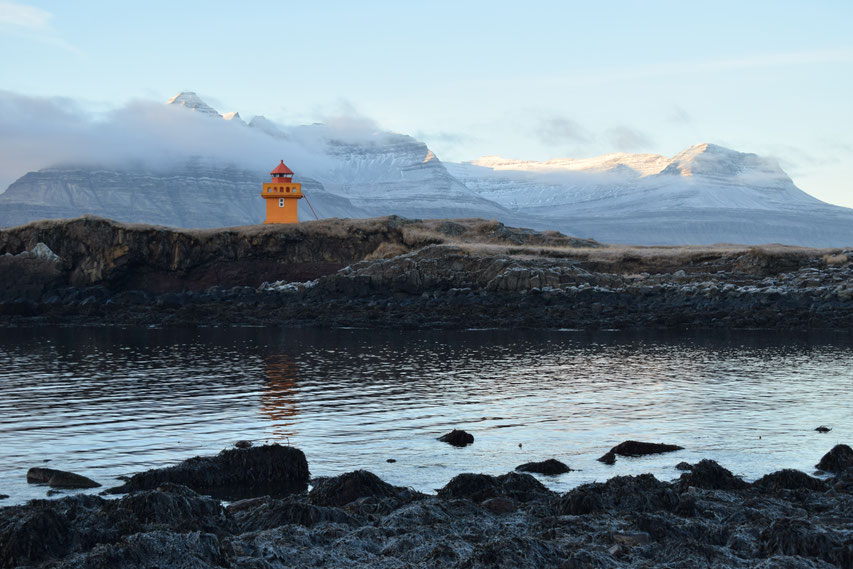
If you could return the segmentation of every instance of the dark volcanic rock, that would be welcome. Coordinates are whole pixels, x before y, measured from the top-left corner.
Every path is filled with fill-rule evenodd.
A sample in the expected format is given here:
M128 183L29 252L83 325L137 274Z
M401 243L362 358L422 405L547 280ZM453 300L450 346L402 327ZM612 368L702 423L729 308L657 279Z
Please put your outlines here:
M849 468L853 467L853 449L847 445L839 444L834 447L826 454L822 458L815 468L828 472L838 473Z
M474 436L462 430L453 429L452 431L438 438L439 441L448 443L454 446L462 447L474 443Z
M616 455L611 450L601 457L596 460L605 464L611 465L615 464L616 460Z
M359 470L335 477L322 479L309 493L309 501L313 504L324 506L343 506L363 497L387 498L396 496L402 488L397 488L383 481L373 473L363 470Z
M659 443L652 443L629 440L621 443L611 449L610 452L620 456L631 457L635 457L683 450L683 447L675 445Z
M247 497L265 494L283 495L306 490L309 478L309 472L306 458L300 449L275 444L245 449L227 449L212 457L194 457L172 467L156 469L134 475L122 486L110 489L111 494L155 488L167 482L186 485L196 491L231 498Z
M558 512L563 515L582 515L605 511L635 511L639 512L661 510L672 511L679 505L679 496L670 484L659 481L650 474L635 476L617 476L604 483L593 483L580 486L563 495L558 502Z
M540 462L531 462L520 465L514 469L521 472L529 472L550 475L558 475L572 471L573 470L563 463L555 459L550 459Z
M792 469L783 469L783 470L768 474L760 478L752 484L758 489L769 491L806 489L814 491L824 491L827 487L827 483L823 480L808 475L800 471Z
M102 486L93 480L81 475L65 471L38 467L33 467L28 470L27 475L27 481L31 483L45 483L54 488L94 488Z
M693 466L690 472L681 475L679 482L680 486L685 489L691 486L711 490L734 490L746 488L750 485L734 475L728 470L711 460L704 459Z

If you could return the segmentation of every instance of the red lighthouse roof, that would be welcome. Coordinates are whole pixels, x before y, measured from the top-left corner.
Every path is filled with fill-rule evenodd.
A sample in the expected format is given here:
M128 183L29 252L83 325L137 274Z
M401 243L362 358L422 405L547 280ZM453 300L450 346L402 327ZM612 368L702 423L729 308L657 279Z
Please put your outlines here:
M283 161L279 164L276 168L269 173L272 175L293 175L293 171L286 166Z

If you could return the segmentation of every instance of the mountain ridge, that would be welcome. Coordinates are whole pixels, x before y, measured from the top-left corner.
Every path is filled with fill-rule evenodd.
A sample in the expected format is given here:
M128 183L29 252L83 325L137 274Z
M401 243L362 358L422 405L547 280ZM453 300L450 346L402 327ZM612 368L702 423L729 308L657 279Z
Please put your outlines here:
M853 210L827 204L799 189L776 161L709 143L695 144L670 157L654 154L611 153L589 158L561 158L540 162L486 156L464 163L442 162L426 144L408 135L382 131L368 124L285 126L258 115L245 122L237 111L221 114L192 91L181 92L166 103L219 120L239 123L237 129L225 129L227 136L250 137L259 150L290 163L320 217L365 217L395 214L415 218L487 218L536 229L553 229L613 243L664 244L732 242L758 243L774 241L813 246L839 246L853 243ZM72 165L66 168L47 168L21 176L0 197L0 226L15 225L43 217L70 217L90 213L125 221L137 221L184 227L212 227L261 222L264 208L257 194L266 172L235 157L233 163L205 166L203 157L188 156L168 169L119 168ZM314 219L306 209L300 211L300 219Z

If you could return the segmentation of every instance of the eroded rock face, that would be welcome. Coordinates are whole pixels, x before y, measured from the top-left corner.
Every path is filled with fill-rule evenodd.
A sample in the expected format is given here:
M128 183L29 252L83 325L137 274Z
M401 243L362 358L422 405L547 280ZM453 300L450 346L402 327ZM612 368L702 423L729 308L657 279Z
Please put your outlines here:
M134 475L122 486L110 489L110 493L120 493L138 490L154 489L165 483L183 484L201 493L208 493L227 498L242 498L267 494L284 495L306 490L310 474L305 456L300 449L275 444L242 449L227 449L212 457L197 457L186 460L175 466L152 470Z

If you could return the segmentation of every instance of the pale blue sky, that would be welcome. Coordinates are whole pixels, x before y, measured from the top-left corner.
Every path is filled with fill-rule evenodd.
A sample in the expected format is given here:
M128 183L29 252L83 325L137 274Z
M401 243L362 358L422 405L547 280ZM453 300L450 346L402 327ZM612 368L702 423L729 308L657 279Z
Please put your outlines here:
M342 113L363 115L386 129L422 138L443 160L469 160L489 153L523 160L589 156L616 151L649 152L671 155L698 142L715 142L738 150L776 156L801 188L826 201L853 207L853 2L579 2L185 2L0 1L0 89L26 95L68 97L95 111L112 109L135 99L164 101L183 89L195 91L221 112L237 110L246 120L257 113L287 124L311 122Z

